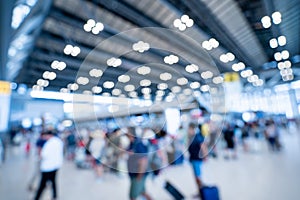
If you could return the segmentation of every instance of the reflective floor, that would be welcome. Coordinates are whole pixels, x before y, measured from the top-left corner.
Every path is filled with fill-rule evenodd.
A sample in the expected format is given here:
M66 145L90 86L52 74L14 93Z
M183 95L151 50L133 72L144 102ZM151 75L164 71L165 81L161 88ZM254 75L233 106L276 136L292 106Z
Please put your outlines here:
M300 144L299 135L295 129L291 133L285 132L281 136L284 147L282 152L276 153L268 151L265 141L261 141L256 151L245 153L239 148L237 160L225 160L223 157L223 152L219 150L219 155L217 159L209 159L204 165L203 171L204 181L208 184L218 185L220 192L222 200L281 200L286 199L293 200L300 199ZM108 199L117 200L128 199L129 180L126 174L120 174L118 175L106 173L101 181L98 181L93 170L83 170L77 169L73 163L66 160L58 175L59 200L75 200L87 199L91 200ZM21 147L15 147L9 149L6 162L0 168L0 199L5 200L15 200L32 199L34 192L30 192L26 189L34 170L34 156L26 158ZM147 185L147 190L155 200L171 200L172 198L163 188L163 184L165 180L170 180L189 200L197 190L194 182L190 165L186 163L180 166L173 166L165 169L159 177L154 179L148 176ZM43 199L50 199L51 193L49 189L44 192Z

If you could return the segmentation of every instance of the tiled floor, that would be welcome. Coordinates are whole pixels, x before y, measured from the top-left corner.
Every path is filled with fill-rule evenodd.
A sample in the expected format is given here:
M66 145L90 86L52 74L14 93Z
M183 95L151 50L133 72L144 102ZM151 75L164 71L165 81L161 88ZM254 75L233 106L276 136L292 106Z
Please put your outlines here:
M209 159L204 165L203 173L204 177L204 181L208 184L215 184L219 186L221 196L223 200L295 200L300 199L300 142L298 133L294 130L293 133L285 133L282 138L284 145L284 150L279 153L269 153L263 141L260 152L253 153L243 153L239 150L239 158L236 160L224 160L221 155L216 159ZM119 200L128 199L128 193L129 181L125 174L118 176L111 174L105 174L102 182L96 181L95 174L90 170L80 170L75 167L73 163L66 161L63 167L58 173L59 193L60 200L79 200L83 199L94 200ZM34 163L31 158L25 158L21 152L20 148L10 149L7 161L0 168L0 200L24 200L31 199L33 194L26 190L28 182L33 172ZM147 189L155 200L171 200L172 198L163 188L163 184L165 180L170 180L186 197L186 199L192 199L191 196L197 192L196 187L192 176L192 172L188 162L187 164L166 168L159 177L153 180L148 177L147 184ZM49 199L50 192L49 190L44 193L44 199Z

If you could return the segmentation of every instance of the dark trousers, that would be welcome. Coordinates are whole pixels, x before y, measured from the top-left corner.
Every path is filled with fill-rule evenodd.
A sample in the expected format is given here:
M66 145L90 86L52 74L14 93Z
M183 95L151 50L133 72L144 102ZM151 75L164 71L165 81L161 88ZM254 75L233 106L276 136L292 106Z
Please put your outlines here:
M56 183L55 179L57 170L53 170L55 171L47 172L42 172L42 174L40 184L36 195L35 200L38 200L40 197L42 193L45 188L48 181L50 181L52 185L53 195L54 200L57 196L56 189Z

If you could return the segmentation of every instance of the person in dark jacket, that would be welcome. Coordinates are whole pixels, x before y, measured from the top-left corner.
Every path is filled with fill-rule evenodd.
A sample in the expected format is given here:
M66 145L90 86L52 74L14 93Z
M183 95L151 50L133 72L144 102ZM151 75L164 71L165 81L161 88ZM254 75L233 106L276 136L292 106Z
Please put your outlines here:
M201 131L196 131L196 127L195 124L190 124L188 129L189 139L189 145L188 150L190 155L189 159L193 169L195 180L197 184L199 191L199 196L200 194L200 189L204 186L201 176L202 178L201 168L202 170L202 164L205 159L207 155L207 148L205 143L204 142L204 138L200 132Z

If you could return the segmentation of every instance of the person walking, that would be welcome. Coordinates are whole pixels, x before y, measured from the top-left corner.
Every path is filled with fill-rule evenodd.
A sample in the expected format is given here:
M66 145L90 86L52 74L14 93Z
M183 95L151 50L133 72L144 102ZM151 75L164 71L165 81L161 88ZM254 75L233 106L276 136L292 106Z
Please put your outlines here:
M196 183L199 190L199 194L196 194L195 197L196 197L200 196L200 192L201 188L204 186L201 176L202 178L201 168L202 170L202 163L204 159L205 161L208 151L207 153L207 148L205 143L204 142L204 138L201 133L200 131L196 132L196 125L194 124L190 124L188 129L189 137L189 144L188 151L190 155L190 161L193 170Z
M59 169L62 165L63 161L63 143L61 139L56 136L55 135L53 131L46 131L46 132L42 134L45 136L42 136L46 139L46 143L43 146L41 150L40 160L41 179L40 184L35 197L34 199L36 200L40 199L40 197L42 193L46 186L46 183L50 181L52 185L52 189L53 193L52 195L54 200L57 198L56 179L56 174Z
M145 186L145 184L147 175L148 159L148 149L147 145L145 145L141 139L137 138L135 132L135 128L131 127L130 126L126 135L127 135L130 141L130 145L128 151L129 151L128 164L127 162L128 171L130 179L130 190L129 194L130 200L134 200L138 198L139 196L143 196L145 199L149 200L153 199L146 193Z

